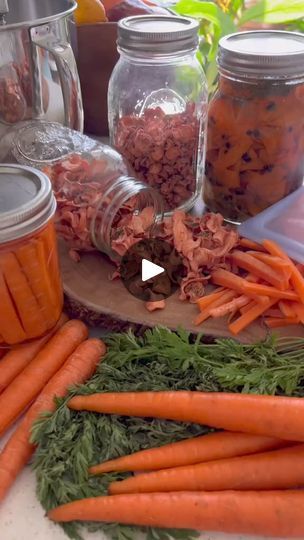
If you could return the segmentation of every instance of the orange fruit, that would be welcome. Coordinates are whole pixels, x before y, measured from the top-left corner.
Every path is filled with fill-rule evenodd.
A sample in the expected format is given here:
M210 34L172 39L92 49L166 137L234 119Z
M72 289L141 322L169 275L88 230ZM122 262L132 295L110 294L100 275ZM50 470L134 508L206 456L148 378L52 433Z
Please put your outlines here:
M74 13L76 23L79 25L86 24L103 22L107 22L107 19L104 7L100 0L78 0L78 6Z

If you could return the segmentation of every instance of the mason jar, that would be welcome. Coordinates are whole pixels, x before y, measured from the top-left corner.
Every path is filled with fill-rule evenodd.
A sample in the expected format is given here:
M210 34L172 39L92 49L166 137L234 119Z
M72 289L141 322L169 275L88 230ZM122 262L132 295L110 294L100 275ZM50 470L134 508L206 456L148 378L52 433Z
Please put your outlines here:
M218 89L210 103L208 115L208 133L205 174L203 193L204 202L211 211L220 212L226 220L238 223L257 214L294 191L303 183L304 167L304 34L266 30L237 33L224 37L220 40L218 57L219 77Z
M201 191L204 162L204 146L205 124L207 109L207 84L202 68L197 58L199 25L197 21L184 17L156 15L127 17L118 23L118 48L120 58L114 69L109 83L108 98L109 130L112 145L122 154L133 170L136 177L158 191L164 199L166 214L170 213L178 207L186 211L193 206Z

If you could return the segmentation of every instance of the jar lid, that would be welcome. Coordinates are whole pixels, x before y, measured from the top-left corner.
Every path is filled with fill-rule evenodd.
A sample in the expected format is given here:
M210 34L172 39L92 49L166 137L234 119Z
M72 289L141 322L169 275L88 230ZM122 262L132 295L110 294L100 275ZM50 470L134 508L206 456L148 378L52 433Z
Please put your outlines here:
M270 77L287 78L304 75L304 34L283 31L269 30L256 31L242 32L229 35L220 39L219 45L218 64L223 69L239 75L258 77Z
M17 239L33 232L45 224L54 215L56 208L56 202L52 190L51 182L45 174L32 168L19 165L1 164L0 167L0 244L9 241Z
M196 20L186 17L159 15L145 15L143 16L133 16L122 19L118 23L118 46L122 49L137 52L147 52L163 54L189 50L197 48L198 42L198 32L199 24Z

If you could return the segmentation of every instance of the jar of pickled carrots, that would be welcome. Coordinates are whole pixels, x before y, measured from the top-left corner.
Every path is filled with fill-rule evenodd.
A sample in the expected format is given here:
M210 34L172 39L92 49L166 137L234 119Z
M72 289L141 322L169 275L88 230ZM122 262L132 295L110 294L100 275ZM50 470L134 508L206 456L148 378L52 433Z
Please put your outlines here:
M17 344L43 335L54 327L60 316L63 304L63 295L59 269L59 265L53 217L55 213L56 205L50 181L46 175L30 167L1 164L0 169L0 346Z
M203 195L204 201L210 210L221 213L226 220L237 223L257 214L294 191L303 183L304 169L304 35L290 32L266 30L237 33L225 37L220 40L218 57L219 77L218 90L209 104L206 161Z

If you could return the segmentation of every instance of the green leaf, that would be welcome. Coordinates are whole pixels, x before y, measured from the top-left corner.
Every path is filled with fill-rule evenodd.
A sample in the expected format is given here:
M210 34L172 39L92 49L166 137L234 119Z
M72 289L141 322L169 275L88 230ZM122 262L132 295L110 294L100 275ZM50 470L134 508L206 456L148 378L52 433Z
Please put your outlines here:
M244 12L239 21L241 25L249 21L254 21L271 24L279 24L299 19L303 19L304 11L304 0L260 0L260 2L245 11Z
M179 14L192 17L201 20L206 19L216 27L217 27L220 35L225 35L236 31L236 27L233 21L232 17L222 11L215 3L197 0L181 0L172 8Z

